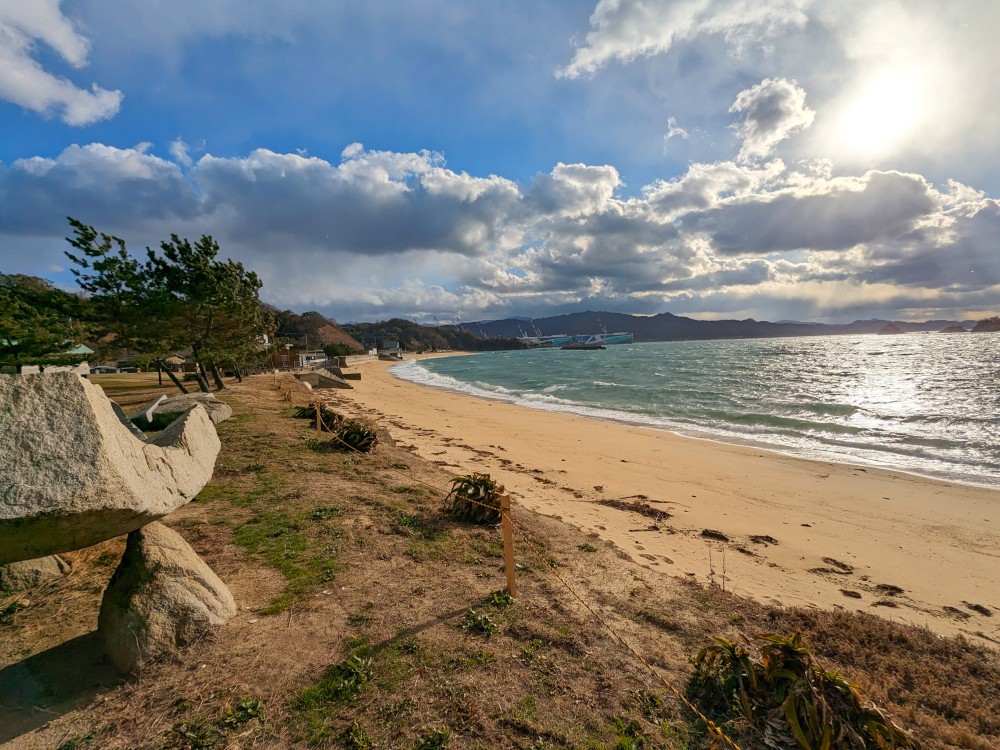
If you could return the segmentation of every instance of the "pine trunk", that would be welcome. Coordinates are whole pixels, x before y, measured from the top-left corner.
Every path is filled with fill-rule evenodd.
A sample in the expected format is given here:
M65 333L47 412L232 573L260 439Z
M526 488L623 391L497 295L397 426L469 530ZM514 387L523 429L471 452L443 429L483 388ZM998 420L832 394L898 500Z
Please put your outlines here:
M167 375L173 383L182 393L187 394L188 391L181 381L176 376L166 365L165 363L158 359L157 364L158 369L162 372L166 372Z

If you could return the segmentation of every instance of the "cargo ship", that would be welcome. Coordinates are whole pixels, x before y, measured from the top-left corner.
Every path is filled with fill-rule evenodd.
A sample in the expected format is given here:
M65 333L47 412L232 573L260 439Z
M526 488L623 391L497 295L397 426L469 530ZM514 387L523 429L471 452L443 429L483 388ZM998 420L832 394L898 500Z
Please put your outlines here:
M584 344L607 345L632 343L634 339L634 334L627 332L615 332L613 333L603 333L580 335L572 337L574 344Z
M632 343L634 339L634 334L628 332L603 333L574 335L561 334L538 336L523 336L518 339L532 348L539 347L562 347L572 344L595 345L606 345Z
M517 338L532 348L541 347L560 347L573 342L574 337L566 334L555 334L557 335L522 336Z

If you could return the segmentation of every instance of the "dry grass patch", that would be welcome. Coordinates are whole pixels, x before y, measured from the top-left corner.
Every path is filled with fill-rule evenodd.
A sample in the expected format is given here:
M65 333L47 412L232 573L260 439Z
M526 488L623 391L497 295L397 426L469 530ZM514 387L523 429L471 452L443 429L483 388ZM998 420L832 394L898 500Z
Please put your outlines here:
M773 608L672 578L623 560L615 549L553 519L514 509L515 521L538 551L517 540L519 598L514 603L496 592L504 584L499 530L462 523L441 513L452 476L398 447L384 431L374 452L364 455L314 450L315 429L293 416L294 405L313 398L288 379L260 376L220 393L237 415L219 427L223 445L215 477L195 501L168 518L231 587L241 612L215 634L121 682L117 677L83 692L44 696L0 715L2 739L15 748L388 748L653 748L700 750L710 743L703 729L556 578L550 566L669 680L683 690L690 672L689 659L715 635L798 630L819 660L856 680L897 722L919 734L928 749L1000 747L1000 663L995 652L866 615ZM0 628L1 675L32 665L41 676L62 656L61 667L99 665L92 634L101 590L117 560L113 541L104 551L84 551L72 577L55 589L39 591ZM70 654L62 643L80 637L90 650ZM155 394L136 387L128 393L140 404ZM333 396L324 398L349 417L360 417Z

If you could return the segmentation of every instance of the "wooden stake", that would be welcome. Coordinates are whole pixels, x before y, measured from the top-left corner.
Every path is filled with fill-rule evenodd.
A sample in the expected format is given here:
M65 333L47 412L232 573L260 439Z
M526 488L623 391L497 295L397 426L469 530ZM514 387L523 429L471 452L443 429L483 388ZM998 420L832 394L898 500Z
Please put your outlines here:
M316 431L318 436L321 436L322 430L322 423L321 406L319 401L315 401L314 404L316 416Z
M510 513L510 497L504 494L500 499L505 566L508 592L512 597L516 597L515 566L513 545L512 524Z

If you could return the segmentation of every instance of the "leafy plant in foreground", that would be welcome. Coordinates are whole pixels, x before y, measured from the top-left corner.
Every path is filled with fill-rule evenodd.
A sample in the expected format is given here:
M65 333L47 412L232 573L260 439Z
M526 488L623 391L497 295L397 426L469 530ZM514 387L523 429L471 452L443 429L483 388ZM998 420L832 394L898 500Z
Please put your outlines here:
M423 733L418 739L414 747L417 750L442 750L448 747L449 739L449 733L445 730L435 728L431 728Z
M515 602L515 598L505 589L500 589L491 593L488 602L497 608L502 609L512 606Z
M372 678L373 662L372 658L356 653L339 663L330 667L321 681L305 689L292 702L293 707L299 710L307 710L331 702L352 700Z
M474 632L479 633L488 637L496 633L498 628L496 622L486 613L477 612L473 609L467 609L463 615L462 628L468 632Z
M472 475L455 477L452 481L452 488L445 500L445 510L456 518L476 523L487 524L496 523L501 520L500 507L500 498L504 491L504 487L493 480L489 474L473 473Z
M722 638L715 638L713 644L702 649L693 661L695 669L689 684L689 691L707 713L728 719L739 718L760 738L764 746L776 750L886 750L919 748L918 744L872 703L863 699L856 684L844 677L817 664L797 633L790 637L774 634L761 635L760 657L756 658L747 648Z
M331 441L331 447L340 450L351 450L366 453L371 451L378 445L378 437L374 427L356 420L344 420L334 432L334 437Z

